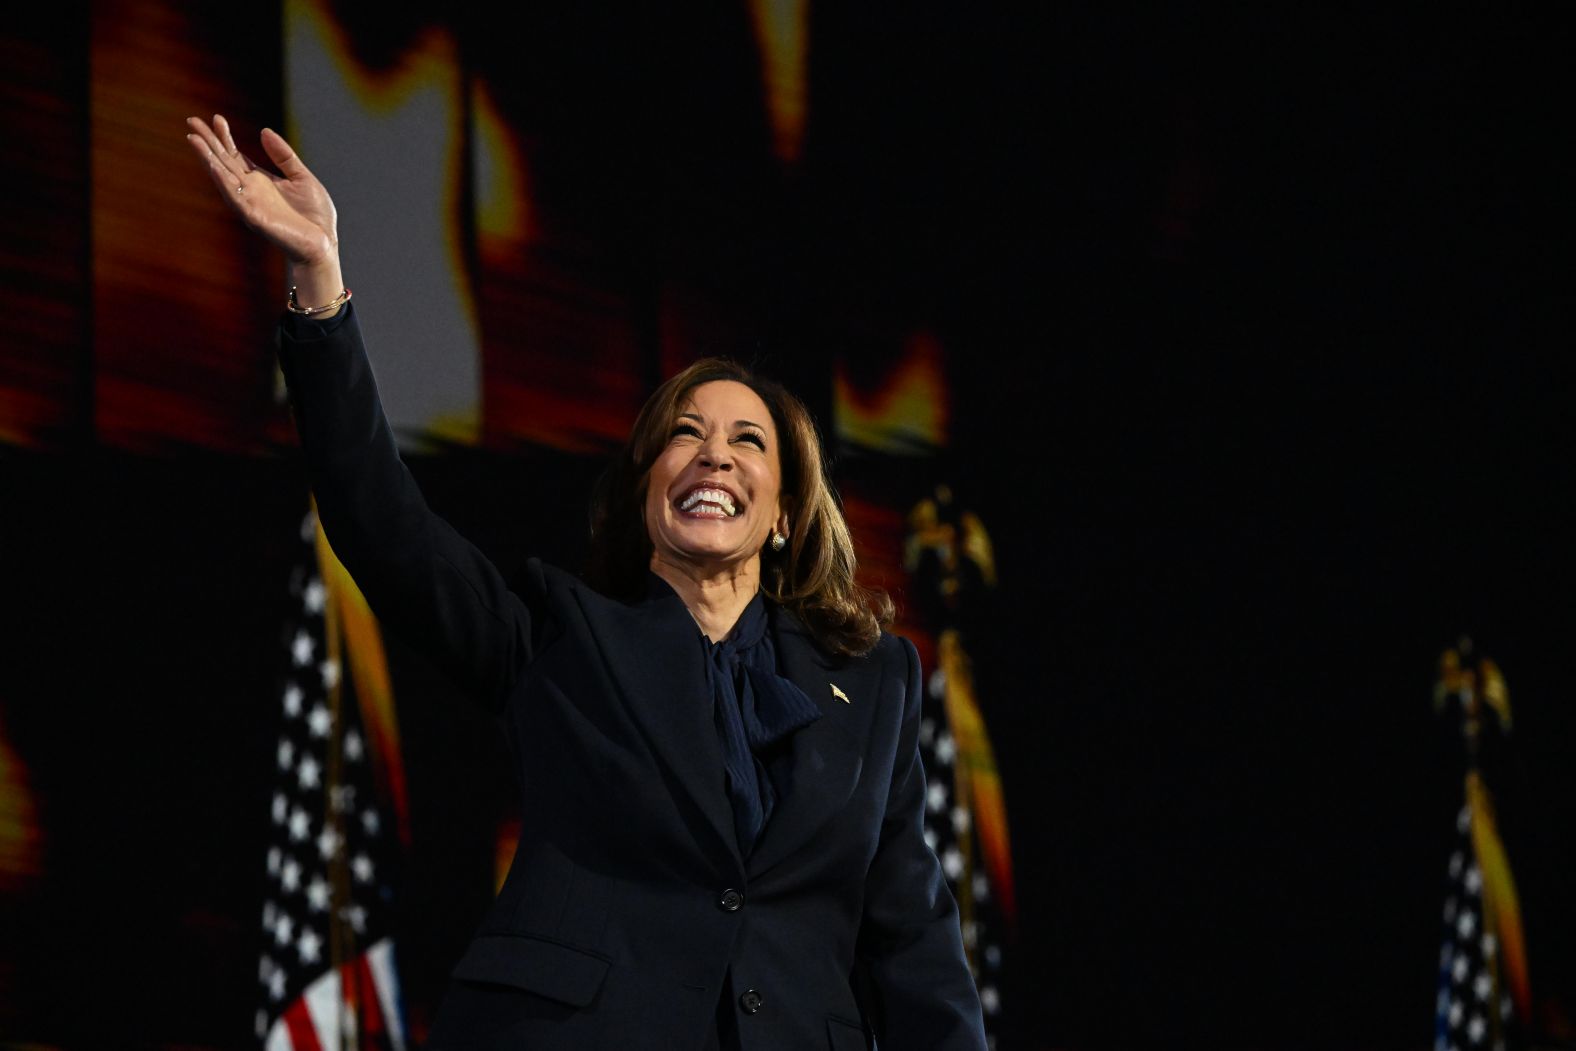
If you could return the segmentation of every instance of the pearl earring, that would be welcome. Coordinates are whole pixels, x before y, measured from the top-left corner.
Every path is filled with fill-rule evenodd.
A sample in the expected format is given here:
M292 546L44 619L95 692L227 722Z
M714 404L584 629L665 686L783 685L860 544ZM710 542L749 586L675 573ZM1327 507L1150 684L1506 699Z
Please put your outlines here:
M781 552L786 545L787 541L786 537L780 533L774 531L770 540L771 547L774 552Z

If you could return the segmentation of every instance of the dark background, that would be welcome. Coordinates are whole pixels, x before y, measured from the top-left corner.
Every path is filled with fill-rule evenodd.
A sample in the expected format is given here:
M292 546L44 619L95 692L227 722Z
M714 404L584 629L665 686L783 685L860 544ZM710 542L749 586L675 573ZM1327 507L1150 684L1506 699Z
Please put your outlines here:
M734 46L738 25L662 12L520 17L469 35L478 64L518 58L548 179L600 220L639 273L683 272L759 321L748 345L827 413L833 360L859 371L861 319L897 315L929 325L946 347L953 416L950 448L905 466L845 448L836 466L844 485L904 506L944 478L990 527L1003 577L971 643L1005 783L1022 915L1008 958L1006 1047L1422 1048L1430 1043L1443 869L1460 788L1457 750L1430 710L1438 652L1465 631L1506 670L1517 721L1490 774L1524 909L1538 1028L1550 1043L1573 1040L1576 914L1569 888L1576 795L1568 642L1576 628L1569 311L1567 28L1533 13L1207 11L1003 16L928 3L884 12L814 11L811 122L800 172L784 181L728 142L766 135L758 114L690 61ZM8 944L0 1033L79 1048L119 1031L132 1043L246 1046L250 1023L273 698L292 538L307 492L294 458L174 452L152 457L94 445L90 436L63 449L0 448L5 726L41 800L48 878L29 898L0 906ZM407 869L402 965L415 1007L432 998L489 895L494 829L508 798L501 746L418 657L393 652L419 850ZM432 503L508 568L530 552L573 565L583 523L555 508L582 507L599 461L561 453L455 450L413 462ZM632 191L626 156L645 172Z

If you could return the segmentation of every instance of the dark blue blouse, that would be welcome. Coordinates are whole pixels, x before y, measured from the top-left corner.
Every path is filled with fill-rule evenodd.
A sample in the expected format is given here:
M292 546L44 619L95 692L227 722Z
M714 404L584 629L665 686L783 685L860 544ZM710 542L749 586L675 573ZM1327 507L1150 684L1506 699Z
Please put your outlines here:
M722 752L727 790L734 813L735 830L741 854L747 858L771 815L777 799L789 792L786 765L771 762L784 750L777 747L793 733L821 717L820 710L797 685L777 673L777 663L764 596L757 591L726 638L714 643L697 631L713 701L713 718ZM673 593L670 585L655 573L650 573L649 591L653 598Z

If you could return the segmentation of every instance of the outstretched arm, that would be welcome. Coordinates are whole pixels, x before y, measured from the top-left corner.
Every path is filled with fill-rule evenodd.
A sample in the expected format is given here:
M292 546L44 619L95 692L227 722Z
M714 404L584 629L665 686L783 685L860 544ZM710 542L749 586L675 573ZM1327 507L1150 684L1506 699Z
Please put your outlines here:
M858 950L878 1002L869 1005L878 1045L884 1051L983 1051L986 1046L980 1002L964 951L956 906L935 853L924 840L925 779L918 746L922 685L918 656L913 644L904 638L901 642L907 659L907 691L896 761L878 848L867 875L866 900Z
M397 634L424 651L485 703L498 707L531 656L531 616L486 557L430 510L401 458L384 414L353 310L348 304L309 319L287 314L280 333L280 357L320 513L328 539L380 618ZM191 117L187 141L206 164L217 188L245 224L285 253L303 307L332 301L341 291L335 208L326 190L281 137L265 129L261 143L280 174L260 168L236 148L227 121L216 115L212 125Z
M425 651L460 683L490 707L498 707L531 658L531 617L525 604L508 587L489 559L430 509L402 460L383 412L352 305L326 324L289 317L280 330L280 357L321 518L329 540L379 617L408 643Z

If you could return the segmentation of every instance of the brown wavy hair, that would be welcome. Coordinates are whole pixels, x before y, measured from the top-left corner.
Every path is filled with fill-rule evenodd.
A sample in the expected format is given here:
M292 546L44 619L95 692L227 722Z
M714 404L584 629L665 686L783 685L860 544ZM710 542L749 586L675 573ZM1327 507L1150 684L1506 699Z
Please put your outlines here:
M669 440L672 427L690 391L706 383L725 379L745 384L760 397L771 413L779 438L783 494L792 519L789 542L781 553L766 546L761 553L761 582L767 596L798 615L825 650L842 655L865 655L876 645L882 629L893 621L893 603L883 590L864 587L856 581L857 565L851 535L829 478L822 443L812 418L802 402L779 383L759 376L727 358L704 358L661 384L643 406L625 445L598 480L591 502L591 541L586 576L591 586L610 596L631 602L644 594L653 547L642 517L650 469Z

